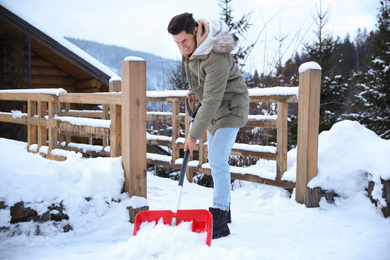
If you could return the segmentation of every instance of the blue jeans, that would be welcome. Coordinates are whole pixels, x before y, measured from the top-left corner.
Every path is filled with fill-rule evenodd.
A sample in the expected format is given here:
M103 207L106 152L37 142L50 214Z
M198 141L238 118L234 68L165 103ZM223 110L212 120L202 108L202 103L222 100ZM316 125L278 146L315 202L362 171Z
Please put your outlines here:
M213 207L226 211L228 211L231 200L231 182L230 167L228 163L232 148L235 142L236 138L239 128L219 128L213 136L209 131L207 131L208 145L208 158L211 169L211 172L214 184L213 197Z

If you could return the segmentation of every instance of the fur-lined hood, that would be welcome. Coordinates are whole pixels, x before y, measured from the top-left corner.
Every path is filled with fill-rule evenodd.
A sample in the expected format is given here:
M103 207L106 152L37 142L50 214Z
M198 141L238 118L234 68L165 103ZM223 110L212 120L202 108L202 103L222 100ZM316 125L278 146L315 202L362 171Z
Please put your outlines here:
M213 50L217 53L230 53L235 47L235 42L233 36L229 33L229 29L227 25L223 21L217 20L198 20L198 30L196 38L197 42L197 47L192 56L207 55Z

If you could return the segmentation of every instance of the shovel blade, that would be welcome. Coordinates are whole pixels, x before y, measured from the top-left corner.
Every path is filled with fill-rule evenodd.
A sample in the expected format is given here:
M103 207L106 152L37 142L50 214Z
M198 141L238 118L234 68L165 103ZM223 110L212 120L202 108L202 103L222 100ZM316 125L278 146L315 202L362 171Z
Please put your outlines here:
M199 209L195 210L179 210L175 213L169 210L148 210L142 211L137 214L135 218L133 236L135 236L140 228L141 224L144 222L153 222L153 221L157 224L162 217L164 225L171 225L172 219L177 218L177 224L184 222L192 222L192 232L200 233L207 232L206 241L207 245L211 246L212 232L212 217L211 213L207 210L203 209Z

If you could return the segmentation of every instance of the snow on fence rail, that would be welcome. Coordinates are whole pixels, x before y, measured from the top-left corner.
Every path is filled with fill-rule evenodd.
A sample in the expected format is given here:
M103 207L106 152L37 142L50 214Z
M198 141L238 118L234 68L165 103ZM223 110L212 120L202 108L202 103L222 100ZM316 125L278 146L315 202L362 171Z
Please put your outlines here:
M7 101L19 101L25 103L26 113L22 113L22 111L0 112L0 121L26 125L27 129L27 138L28 148L30 152L38 152L43 156L50 159L61 160L65 159L67 154L71 151L81 152L85 154L93 154L101 156L120 156L119 143L109 142L109 140L115 140L114 135L118 135L118 130L114 129L116 118L109 118L117 116L114 109L121 104L121 94L109 93L104 95L94 94L69 94L64 91L60 91L55 93L46 89L35 89L34 91L16 90L5 90L0 91L0 100ZM102 105L104 109L98 110L71 110L69 109L72 104ZM79 139L85 139L90 140L93 138L100 141L99 145L79 143L75 140ZM107 105L110 105L112 113L108 113Z
M181 168L180 149L184 148L184 141L189 131L189 115L180 111L180 104L185 101L186 91L146 91L146 67L144 61L124 60L122 64L122 79L111 79L109 93L66 93L62 90L0 90L0 101L26 101L26 111L0 112L0 121L26 125L28 147L31 152L38 152L47 158L59 160L63 159L67 152L74 151L112 157L122 156L122 160L126 179L124 188L131 196L136 195L146 198L146 163L155 164L175 168ZM319 94L321 71L317 68L300 71L300 87L280 87L260 89L249 89L250 103L273 102L277 104L277 116L250 115L247 126L273 128L277 129L277 147L264 147L257 145L235 144L232 150L232 155L275 160L277 167L276 173L265 173L260 170L238 167L231 167L232 178L290 188L297 187L296 200L307 205L315 205L319 199L318 194L307 193L307 184L317 173L317 150L318 136ZM287 120L289 103L298 103L298 120L297 183L282 180L283 173L287 170ZM211 173L207 163L207 144L205 135L198 143L196 149L199 153L199 160L188 162L187 177L192 180L192 172ZM166 121L172 123L172 136L150 135L146 133L146 121ZM146 112L146 102L160 102L172 102L172 112ZM146 152L146 143L150 145L167 146L172 150L169 156ZM100 144L81 144L72 141L77 138L101 139ZM73 109L79 106L101 106L100 110L92 109ZM185 125L184 136L180 133L180 123Z

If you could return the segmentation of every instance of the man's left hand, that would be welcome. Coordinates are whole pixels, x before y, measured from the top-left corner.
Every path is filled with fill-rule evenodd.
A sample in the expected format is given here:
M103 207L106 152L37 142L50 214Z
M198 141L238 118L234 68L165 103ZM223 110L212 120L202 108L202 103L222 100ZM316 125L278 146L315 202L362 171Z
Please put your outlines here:
M190 151L190 155L192 155L193 151L194 150L196 146L196 141L198 141L190 136L188 136L185 142L184 147L184 151L190 150L188 151Z

